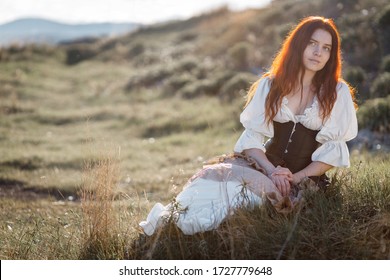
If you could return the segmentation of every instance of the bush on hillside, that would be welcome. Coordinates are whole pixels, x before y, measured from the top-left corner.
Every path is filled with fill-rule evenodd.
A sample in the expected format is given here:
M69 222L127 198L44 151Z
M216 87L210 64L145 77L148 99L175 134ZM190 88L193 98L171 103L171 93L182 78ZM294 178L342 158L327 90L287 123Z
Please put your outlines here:
M377 77L374 81L370 89L370 94L371 98L381 97L385 97L389 95L390 95L390 72L386 72L377 76Z
M386 7L382 9L377 18L377 24L379 28L379 32L378 33L381 45L382 51L382 55L386 55L390 54L390 42L388 38L389 38L390 34L390 5L387 5Z
M390 133L390 94L389 96L381 98L372 99L365 102L359 109L357 115L360 129L366 128L370 130L385 133Z
M249 67L249 56L252 51L252 46L247 42L242 42L244 41L236 43L233 47L232 47L228 49L228 55L229 61L232 65L233 68L237 70L243 70Z
M193 41L194 40L198 37L198 34L193 32L186 32L184 33L179 35L177 39L175 40L177 44L179 44Z
M69 46L66 50L66 64L69 65L74 65L81 62L82 61L89 59L96 56L98 53L98 49L96 49L94 45L71 45L73 46Z
M131 77L126 86L126 90L130 90L142 87L150 87L158 85L162 83L166 78L170 77L173 73L173 69L165 67L159 65L157 66L147 70L140 74Z
M224 84L221 89L219 95L220 99L225 102L229 102L238 97L242 97L245 96L247 91L253 82L254 82L259 78L255 75L250 73L240 73L236 75L235 75Z
M197 68L199 64L199 60L192 57L187 57L180 60L178 61L174 67L177 72L190 72Z
M385 28L390 26L390 5L388 5L383 9L382 10L378 16L377 23L380 27Z
M365 86L366 78L366 74L362 67L356 66L352 66L354 67L348 67L346 68L344 76L346 80L350 85L356 89L358 94L358 98L360 101L365 100L369 98L369 92L366 88Z
M343 58L352 65L357 65L363 68L367 71L377 71L381 58L380 48L378 44L378 34L373 31L372 21L375 15L369 13L366 15L360 12L345 14L337 20L337 24L338 24L342 41Z
M185 86L195 81L195 79L191 74L187 73L181 73L183 74L174 75L167 79L167 80L164 86L163 92L165 96L168 96L173 95L179 90Z
M215 69L211 75L206 75L201 77L197 77L198 79L189 83L183 88L179 91L179 95L189 98L197 97L195 96L199 95L203 95L205 94L211 96L221 96L221 89L230 79L236 75L236 72L228 70L219 70Z
M7 47L0 48L0 61L15 61L34 60L38 58L44 58L54 55L57 50L56 48L48 45L39 45L35 44L23 45L14 44Z
M141 54L135 57L131 60L134 66L138 68L139 67L145 67L149 66L153 64L156 64L161 62L161 59L159 55L153 52L147 51L146 51Z
M390 72L390 55L388 55L386 56L382 59L381 67L380 70L384 72Z
M140 55L144 52L146 48L145 48L144 44L140 43L137 43L131 47L128 53L129 55L129 57L136 57Z
M175 91L179 89L186 84L191 80L201 79L206 77L206 70L207 66L202 65L198 60L192 57L186 57L168 66L161 63L149 68L142 72L130 78L126 87L127 90L143 87L150 87L163 84L167 85L166 91Z
M179 90L178 94L183 97L186 98L193 98L204 95L215 95L217 94L219 89L217 81L214 79L205 79L201 80L197 80L194 82L187 84L186 86Z

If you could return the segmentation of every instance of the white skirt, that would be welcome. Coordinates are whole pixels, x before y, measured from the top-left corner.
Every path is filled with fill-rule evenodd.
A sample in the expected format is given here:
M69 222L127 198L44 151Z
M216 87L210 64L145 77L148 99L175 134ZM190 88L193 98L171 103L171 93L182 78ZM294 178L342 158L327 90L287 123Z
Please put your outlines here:
M281 199L281 195L269 178L259 171L251 167L248 162L240 158L227 162L219 163L206 166L191 178L177 196L174 201L165 206L160 203L155 204L146 219L139 224L142 228L145 234L151 235L168 220L174 221L184 234L189 235L215 229L230 215L234 214L235 210L240 207L249 207L253 208L262 204L265 195L272 193L272 196Z

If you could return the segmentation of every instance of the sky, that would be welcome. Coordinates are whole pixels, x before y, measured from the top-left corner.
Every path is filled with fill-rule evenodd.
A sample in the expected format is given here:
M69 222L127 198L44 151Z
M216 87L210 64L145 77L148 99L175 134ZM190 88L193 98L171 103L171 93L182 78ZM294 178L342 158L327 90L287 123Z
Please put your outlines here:
M148 24L174 19L185 19L208 11L208 10L217 8L223 5L227 5L231 10L242 10L248 8L259 8L269 4L272 0L0 0L0 24L24 17L36 17L59 21L65 23L81 23L104 22L132 22Z

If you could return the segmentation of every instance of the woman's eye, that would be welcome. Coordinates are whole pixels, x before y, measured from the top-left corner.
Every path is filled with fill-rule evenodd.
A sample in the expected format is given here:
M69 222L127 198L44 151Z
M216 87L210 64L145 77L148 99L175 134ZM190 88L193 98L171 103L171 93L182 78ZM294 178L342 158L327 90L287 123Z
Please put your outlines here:
M328 52L330 52L331 49L328 47L324 47L324 50Z

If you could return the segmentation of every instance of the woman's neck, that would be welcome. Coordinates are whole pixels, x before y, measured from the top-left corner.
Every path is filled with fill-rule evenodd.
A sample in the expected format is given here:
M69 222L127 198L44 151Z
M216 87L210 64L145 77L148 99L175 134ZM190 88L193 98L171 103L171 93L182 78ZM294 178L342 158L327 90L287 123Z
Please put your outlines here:
M303 89L307 89L311 87L312 86L312 82L315 74L315 72L305 70L305 71L302 78L302 76L301 74L299 75L300 79L298 84L300 88L301 86L302 88Z

